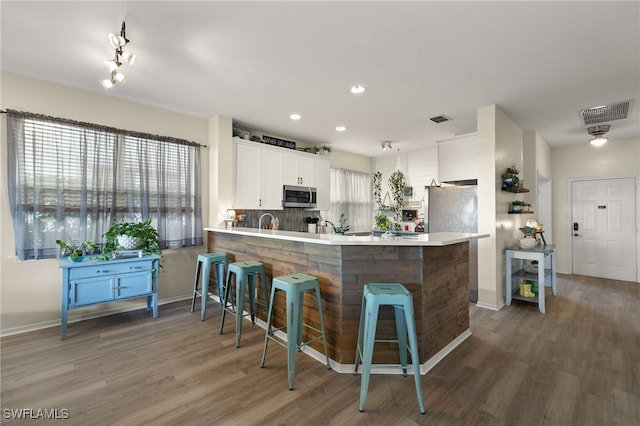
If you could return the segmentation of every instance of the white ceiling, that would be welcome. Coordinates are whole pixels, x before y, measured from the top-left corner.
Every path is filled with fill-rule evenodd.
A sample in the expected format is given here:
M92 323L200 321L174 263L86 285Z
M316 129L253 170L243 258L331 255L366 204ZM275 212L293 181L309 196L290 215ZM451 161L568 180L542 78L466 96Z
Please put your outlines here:
M417 150L437 141L476 131L476 108L497 103L522 129L536 129L551 146L587 143L588 135L577 114L580 109L631 99L635 102L628 119L611 121L610 139L640 138L640 1L496 2L297 2L133 1L127 2L1 1L1 70L205 118L220 114L234 118L252 128L283 138L328 145L341 150L372 156L382 155L381 142L388 140L401 151ZM122 67L129 79L106 92L98 82L109 75L102 63L114 55L105 35L118 31L124 19L130 44L125 48L139 55L136 64ZM357 83L367 86L367 93L357 96L348 93L350 86ZM442 113L453 119L438 126L426 120ZM295 111L304 116L296 123L287 117ZM340 123L348 128L341 134L334 130Z

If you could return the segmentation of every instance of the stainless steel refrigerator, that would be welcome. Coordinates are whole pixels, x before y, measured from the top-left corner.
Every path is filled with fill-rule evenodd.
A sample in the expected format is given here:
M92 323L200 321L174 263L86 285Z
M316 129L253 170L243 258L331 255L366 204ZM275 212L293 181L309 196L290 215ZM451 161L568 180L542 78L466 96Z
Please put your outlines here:
M477 185L465 185L463 186L427 186L425 199L424 212L425 232L467 232L478 233ZM469 298L471 302L477 302L478 296L478 247L477 240L469 241Z

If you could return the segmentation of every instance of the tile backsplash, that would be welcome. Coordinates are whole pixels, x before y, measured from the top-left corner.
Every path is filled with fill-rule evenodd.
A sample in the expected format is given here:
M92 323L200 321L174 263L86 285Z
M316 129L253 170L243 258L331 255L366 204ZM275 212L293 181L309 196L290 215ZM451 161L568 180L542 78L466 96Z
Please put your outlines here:
M260 216L266 213L271 214L279 219L279 230L303 232L307 232L308 228L304 218L311 217L320 217L320 211L313 211L302 208L286 208L282 210L242 210L236 209L236 217L239 218L241 214L244 215L243 221L237 221L236 227L257 228ZM263 227L269 223L271 218L267 216L262 222Z

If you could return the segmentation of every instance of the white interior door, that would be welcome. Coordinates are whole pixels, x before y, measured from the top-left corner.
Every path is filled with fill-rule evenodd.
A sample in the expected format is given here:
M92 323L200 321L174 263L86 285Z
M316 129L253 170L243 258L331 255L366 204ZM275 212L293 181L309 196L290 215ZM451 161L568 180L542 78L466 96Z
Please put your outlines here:
M590 180L572 182L571 196L572 202L573 273L583 275L627 281L636 281L636 191L634 178Z

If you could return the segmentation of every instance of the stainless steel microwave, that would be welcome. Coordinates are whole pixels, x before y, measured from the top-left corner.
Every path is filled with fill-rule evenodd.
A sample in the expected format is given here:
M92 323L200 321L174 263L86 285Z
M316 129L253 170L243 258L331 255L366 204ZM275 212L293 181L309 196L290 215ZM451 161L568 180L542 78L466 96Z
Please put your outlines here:
M317 191L315 187L294 186L288 185L283 185L283 207L301 207L305 208L316 207L317 199Z

